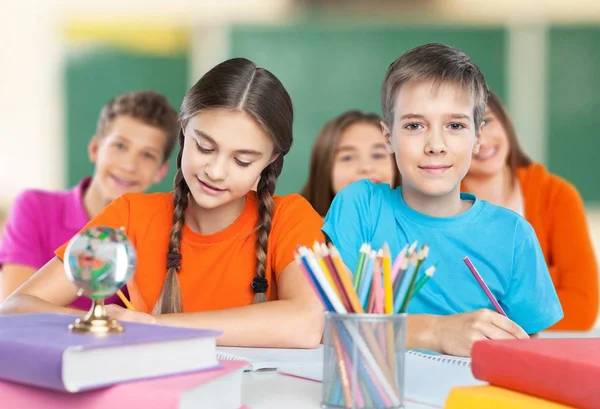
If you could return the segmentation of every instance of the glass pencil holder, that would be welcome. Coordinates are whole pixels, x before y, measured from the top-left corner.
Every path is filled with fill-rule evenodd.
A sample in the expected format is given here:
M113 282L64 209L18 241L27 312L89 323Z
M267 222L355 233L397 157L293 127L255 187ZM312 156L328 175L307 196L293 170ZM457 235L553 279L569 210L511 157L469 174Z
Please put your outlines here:
M321 407L325 409L349 408L354 409L393 409L404 408L404 369L406 345L406 314L343 314L327 312L325 319L323 377Z

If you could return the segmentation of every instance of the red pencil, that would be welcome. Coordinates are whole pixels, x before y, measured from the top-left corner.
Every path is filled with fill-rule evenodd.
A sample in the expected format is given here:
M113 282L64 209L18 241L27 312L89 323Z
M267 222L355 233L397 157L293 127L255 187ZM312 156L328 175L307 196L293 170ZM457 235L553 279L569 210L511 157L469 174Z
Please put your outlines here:
M507 315L500 305L491 292L489 288L479 273L469 258L470 257L464 256L463 260L475 278L476 280L483 290L488 298L494 306L497 312L507 317Z

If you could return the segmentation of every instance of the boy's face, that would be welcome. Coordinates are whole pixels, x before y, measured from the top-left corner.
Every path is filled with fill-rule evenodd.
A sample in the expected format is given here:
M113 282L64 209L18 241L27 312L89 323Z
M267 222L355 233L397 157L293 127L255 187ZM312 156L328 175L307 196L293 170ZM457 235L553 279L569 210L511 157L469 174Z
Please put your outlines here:
M401 87L396 97L393 127L391 133L383 123L383 129L389 148L395 152L397 165L402 177L403 192L421 197L452 197L460 192L460 183L468 171L478 135L474 122L474 102L470 93L453 84L445 84L433 89L433 81L421 81L406 84Z
M129 116L119 116L111 124L106 135L102 136L95 136L90 142L88 149L90 159L95 165L94 179L97 180L104 196L111 201L125 193L134 192L142 192L148 189L152 184L160 182L168 170L168 165L163 162L167 135L160 129L146 124L141 121Z

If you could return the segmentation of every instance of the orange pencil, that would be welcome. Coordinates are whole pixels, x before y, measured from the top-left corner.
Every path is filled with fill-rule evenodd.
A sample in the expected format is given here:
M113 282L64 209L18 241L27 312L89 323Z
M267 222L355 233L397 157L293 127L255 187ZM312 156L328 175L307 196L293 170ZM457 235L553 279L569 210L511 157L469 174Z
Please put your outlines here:
M336 268L339 273L339 277L342 285L346 291L346 293L348 296L350 304L352 308L354 313L364 313L364 310L358 299L358 296L349 278L348 274L344 274L345 268L346 268L342 261L338 250L334 246L330 244L329 249L331 256L333 262Z

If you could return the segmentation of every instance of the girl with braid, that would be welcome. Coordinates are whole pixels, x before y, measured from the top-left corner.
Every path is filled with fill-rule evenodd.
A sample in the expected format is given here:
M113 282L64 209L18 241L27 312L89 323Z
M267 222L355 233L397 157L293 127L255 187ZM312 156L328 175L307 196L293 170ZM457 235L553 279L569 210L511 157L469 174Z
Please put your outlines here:
M136 274L127 287L135 310L129 310L116 306L108 306L109 313L117 319L168 325L218 329L225 333L218 341L220 345L310 348L319 345L323 328L323 309L294 261L296 245L311 245L316 240L322 240L322 219L300 195L274 197L276 180L282 169L284 157L292 145L293 106L287 91L274 75L245 59L236 58L223 62L207 72L189 91L181 104L178 165L172 193L126 194L117 199L86 225L123 226L137 251ZM56 257L43 267L0 306L0 313L73 312L66 307L77 296L75 288L66 277L62 266L66 244L55 251ZM258 180L256 191L251 190Z

